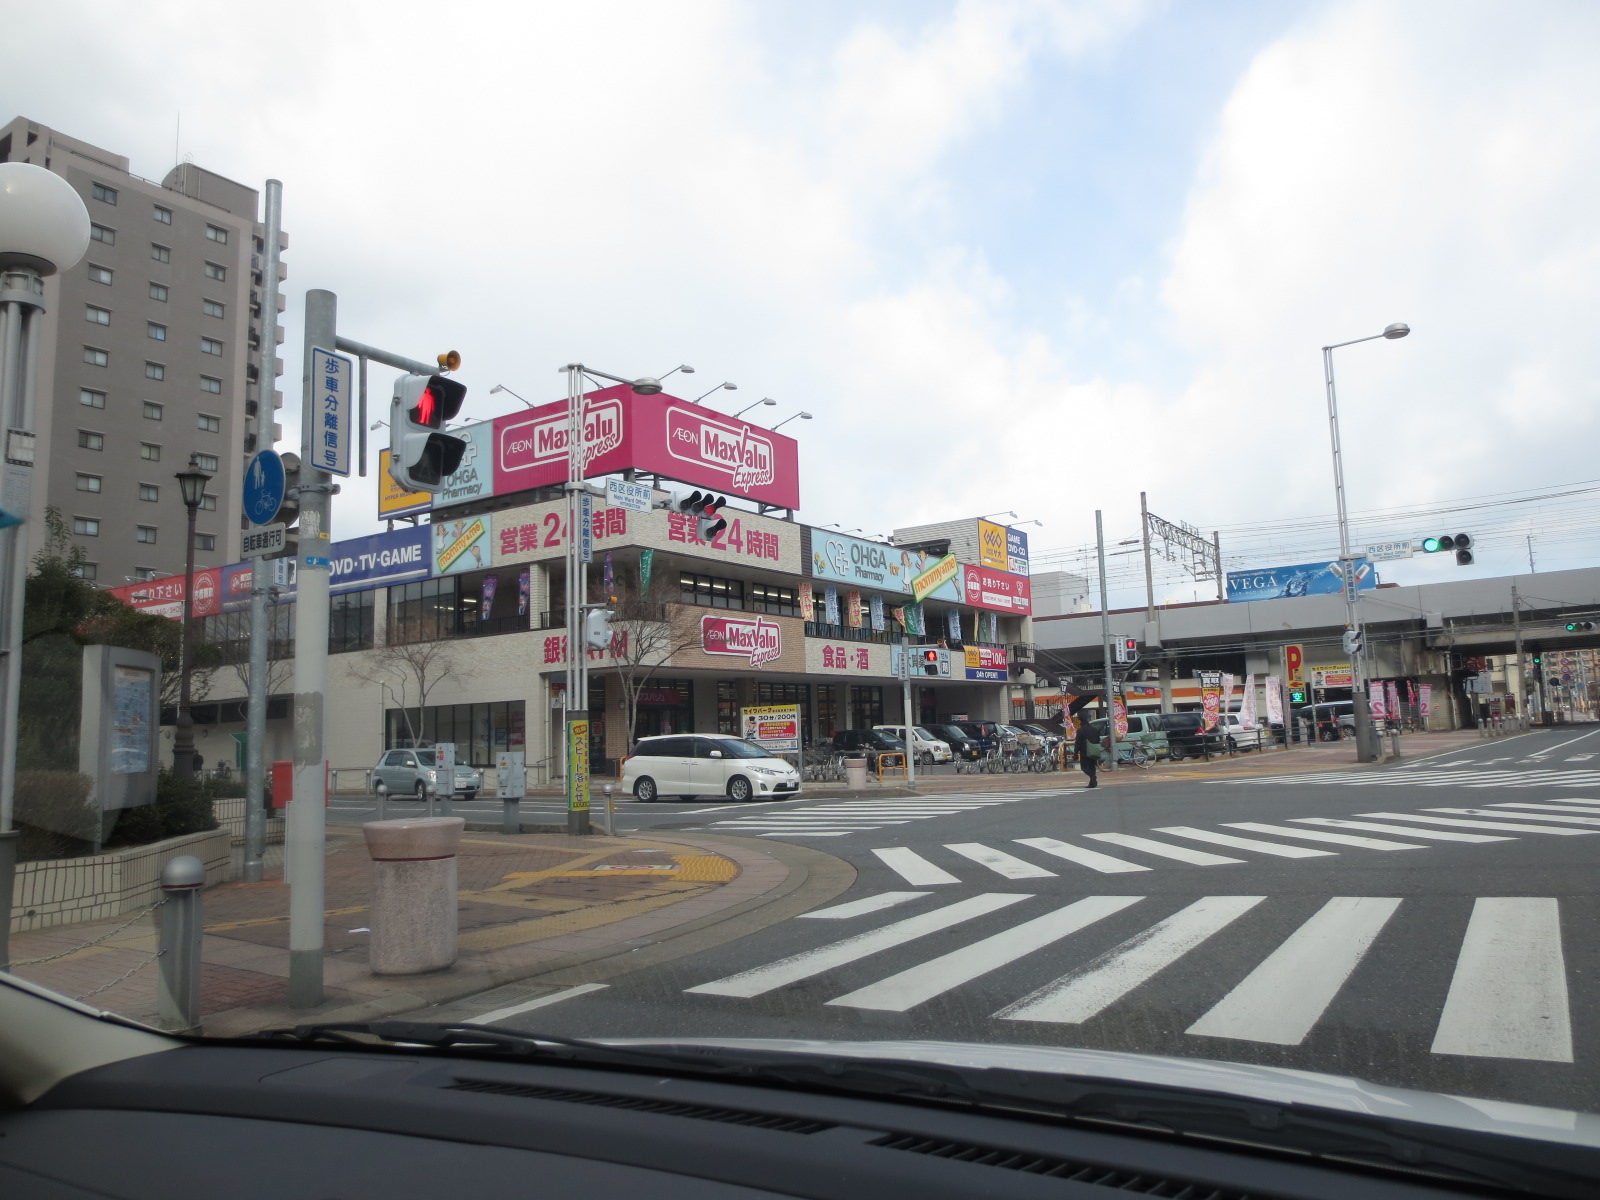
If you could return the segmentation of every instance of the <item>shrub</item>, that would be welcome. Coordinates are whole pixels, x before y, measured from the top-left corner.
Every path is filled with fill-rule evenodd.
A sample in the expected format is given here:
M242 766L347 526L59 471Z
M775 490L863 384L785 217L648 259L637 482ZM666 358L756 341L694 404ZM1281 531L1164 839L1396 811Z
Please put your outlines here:
M113 846L135 845L217 828L208 781L180 779L163 771L158 779L154 803L122 811L118 816L117 825L105 844Z
M99 813L88 801L94 780L75 771L53 770L19 770L16 774L15 807L14 820L20 831L18 857L24 861L71 857L89 852L98 833Z

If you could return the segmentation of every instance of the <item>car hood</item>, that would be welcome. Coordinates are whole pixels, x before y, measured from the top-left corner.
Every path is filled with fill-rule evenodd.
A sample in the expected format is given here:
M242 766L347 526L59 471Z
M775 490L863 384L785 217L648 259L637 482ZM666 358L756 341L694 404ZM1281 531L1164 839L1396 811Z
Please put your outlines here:
M1476 1132L1538 1139L1588 1147L1600 1147L1600 1116L1558 1109L1386 1086L1352 1077L1223 1061L1075 1048L912 1040L847 1042L803 1039L605 1039L616 1044L696 1046L890 1060L974 1069L991 1068L1197 1090L1279 1104L1295 1104Z

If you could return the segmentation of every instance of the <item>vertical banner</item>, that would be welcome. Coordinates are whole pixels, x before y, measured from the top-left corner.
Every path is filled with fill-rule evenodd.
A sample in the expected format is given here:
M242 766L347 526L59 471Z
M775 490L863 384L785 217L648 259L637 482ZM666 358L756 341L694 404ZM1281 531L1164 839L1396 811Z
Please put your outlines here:
M1121 741L1126 738L1129 726L1125 701L1119 694L1112 698L1112 717L1116 738Z
M567 762L568 778L568 812L588 812L590 805L589 745L589 720L584 720L568 721L568 758Z
M608 599L615 595L615 578L612 552L608 550L604 553L603 564L603 587L605 594Z
M1235 680L1235 676L1230 673L1223 673L1221 677L1221 684L1222 690L1220 704L1220 711L1225 713L1233 711L1233 698L1232 693Z
M886 624L884 604L882 596L874 594L871 598L870 604L871 614L871 626L874 632L882 633L886 631Z
M920 603L908 603L905 608L908 632L921 636L925 636L925 628L923 620L923 609Z
M962 633L961 628L961 615L959 609L953 608L947 610L947 636L952 641L960 641Z
M518 588L518 616L524 616L528 614L530 604L531 582L531 567L524 567L520 573Z
M481 605L479 615L479 621L487 620L493 607L498 588L498 576L495 572L484 575L481 587Z
M1242 726L1246 728L1253 728L1257 721L1257 702L1254 677L1253 673L1246 676L1240 710L1240 721Z
M833 586L827 586L824 590L824 623L833 626L841 625L839 607L839 593L837 588Z
M654 550L646 549L641 552L640 559L640 586L641 594L648 594L650 587L653 565Z
M1268 676L1265 681L1267 718L1269 725L1278 725L1285 724L1283 698L1279 679L1274 676Z
M1369 683L1369 699L1371 716L1373 720L1386 720L1384 689L1383 684L1377 681Z
M1433 690L1432 685L1425 684L1417 686L1419 717L1424 723L1431 717L1432 711L1431 695Z
M806 622L814 622L815 601L813 587L808 581L800 584L798 598L799 602L800 618Z
M852 589L845 593L845 616L847 626L851 628L861 628L861 593L857 590Z
M1397 684L1392 680L1386 682L1385 689L1388 715L1391 720L1398 720L1401 716Z
M1205 730L1210 731L1217 726L1221 693L1219 688L1207 687L1202 689L1202 706Z

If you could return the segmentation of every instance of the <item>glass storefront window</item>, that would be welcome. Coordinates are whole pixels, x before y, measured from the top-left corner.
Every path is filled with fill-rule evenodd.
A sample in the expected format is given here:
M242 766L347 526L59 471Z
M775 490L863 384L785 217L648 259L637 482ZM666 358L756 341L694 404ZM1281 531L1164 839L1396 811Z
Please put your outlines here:
M737 680L719 680L717 684L717 724L719 733L736 735L740 733L739 705L739 684Z
M404 710L392 708L386 711L386 746L391 747L403 745L413 738L434 743L448 742L455 743L457 760L481 769L493 769L498 751L526 750L524 701L511 701L435 706L428 706L421 711L420 732L418 728L419 711L414 707Z
M839 728L838 685L832 684L818 684L816 688L816 718L815 737L819 740L831 740Z
M849 685L849 699L852 729L870 728L884 722L883 697L883 690L882 686L860 685Z

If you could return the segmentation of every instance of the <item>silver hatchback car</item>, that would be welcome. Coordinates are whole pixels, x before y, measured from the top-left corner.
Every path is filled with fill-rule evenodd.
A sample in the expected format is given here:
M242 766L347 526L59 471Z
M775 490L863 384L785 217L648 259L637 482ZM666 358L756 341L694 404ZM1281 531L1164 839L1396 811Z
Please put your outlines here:
M429 791L438 796L446 790L441 780L435 751L427 748L389 750L370 772L373 793L383 792L394 798L410 797L423 801ZM482 774L469 765L456 763L453 784L448 790L456 799L473 800L482 786Z

